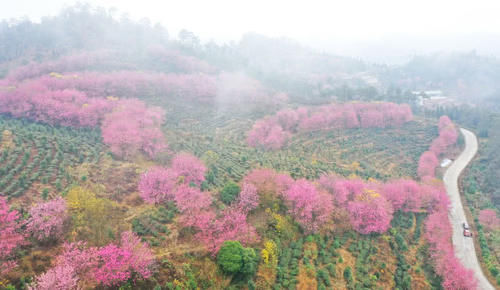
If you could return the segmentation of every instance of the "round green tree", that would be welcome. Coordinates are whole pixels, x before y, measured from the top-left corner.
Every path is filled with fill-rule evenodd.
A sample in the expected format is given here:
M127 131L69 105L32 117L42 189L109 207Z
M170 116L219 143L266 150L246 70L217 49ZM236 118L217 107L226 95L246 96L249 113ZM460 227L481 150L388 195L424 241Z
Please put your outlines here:
M217 255L217 262L224 272L231 274L239 273L243 266L243 247L239 241L225 241L221 247Z
M240 271L240 273L244 274L245 275L252 275L256 272L257 268L257 256L253 248L243 248L242 258L243 262L243 265Z
M252 248L244 248L239 241L225 241L218 253L217 258L217 262L224 272L231 274L253 275L257 268L257 256Z
M239 194L241 189L240 188L237 184L233 182L228 182L224 187L220 193L220 197L222 201L226 204L230 204Z

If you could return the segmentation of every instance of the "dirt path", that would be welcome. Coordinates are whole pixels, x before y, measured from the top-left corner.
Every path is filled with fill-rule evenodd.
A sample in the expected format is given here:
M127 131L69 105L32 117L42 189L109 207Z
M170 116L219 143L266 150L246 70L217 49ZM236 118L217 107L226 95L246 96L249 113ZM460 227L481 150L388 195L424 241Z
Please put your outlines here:
M458 158L452 164L446 171L443 178L446 189L451 202L451 207L449 215L453 230L452 240L456 256L458 257L465 267L473 270L478 281L478 289L495 289L489 282L483 272L475 252L474 241L472 238L463 236L463 231L462 224L466 219L464 210L461 201L458 186L458 179L462 171L466 167L476 154L478 147L477 137L470 131L460 128L465 140L465 148Z

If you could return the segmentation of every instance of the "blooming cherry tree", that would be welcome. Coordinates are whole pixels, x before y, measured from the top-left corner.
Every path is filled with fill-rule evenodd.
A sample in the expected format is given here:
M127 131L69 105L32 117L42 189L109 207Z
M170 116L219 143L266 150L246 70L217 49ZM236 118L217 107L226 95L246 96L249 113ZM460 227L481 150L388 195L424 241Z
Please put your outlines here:
M419 160L417 172L418 172L418 175L421 179L425 177L432 177L432 179L435 175L435 170L439 163L439 161L434 152L430 151L425 151L421 156Z
M56 240L62 238L65 223L68 218L66 202L62 197L57 197L56 199L38 204L29 209L30 217L27 222L27 230L39 241Z
M140 151L149 155L147 156L153 157L158 153L167 149L165 141L159 126L163 123L164 113L160 108L147 108L144 103L138 100L125 100L111 113L106 116L101 127L103 139L104 143L110 146L111 151L116 155L123 158L128 157Z
M171 168L178 176L182 178L185 183L188 184L192 183L198 186L205 180L206 167L204 165L199 159L192 155L188 153L180 153L173 158Z
M289 208L289 212L301 226L302 226L306 233L317 233L319 230L331 217L333 206L332 196L328 194L319 192L313 184L304 179L301 179L294 182L286 192L284 196Z
M243 212L247 213L257 208L259 204L259 196L257 192L257 189L253 184L249 183L244 183L242 187L242 189L238 197L237 203L236 207L242 211Z
M12 269L16 265L14 261L8 259L12 257L14 249L20 245L25 244L25 237L22 232L21 229L22 224L19 222L20 214L15 210L10 210L5 198L0 196L0 274L5 273Z
M78 283L79 279L76 274L75 270L72 266L65 264L60 264L50 269L46 272L40 276L35 279L34 284L29 287L29 289L38 290L71 290L78 289Z
M162 203L169 200L173 200L175 195L174 193L178 177L178 174L174 170L161 167L153 167L141 175L138 187L140 195L144 201L153 204L157 204Z
M479 216L479 222L488 230L492 230L500 228L500 220L497 216L496 211L492 209L485 209L480 211Z
M196 227L200 230L197 235L197 236L208 248L210 252L214 255L216 254L223 243L228 240L240 241L242 244L247 245L258 241L259 237L254 227L247 222L245 213L237 209L231 208L227 208L222 214L217 217L212 213L207 212L206 214L200 216L197 222Z
M363 194L354 200L349 202L347 207L351 224L355 230L362 234L379 233L383 233L390 227L390 223L392 219L393 210L392 205L388 202L384 196L373 190L365 190Z

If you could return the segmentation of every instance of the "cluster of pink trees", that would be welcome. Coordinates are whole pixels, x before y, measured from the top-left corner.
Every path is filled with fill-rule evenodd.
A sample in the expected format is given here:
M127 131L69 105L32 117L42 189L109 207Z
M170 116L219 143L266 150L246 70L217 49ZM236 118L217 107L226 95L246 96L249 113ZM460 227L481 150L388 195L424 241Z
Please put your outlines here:
M46 87L51 90L56 91L64 90L68 89L80 91L90 98L102 98L110 96L121 98L154 97L180 97L186 100L205 102L211 102L215 98L217 91L217 76L202 74L168 74L151 72L129 71L115 71L113 72L80 72L68 73L64 75L57 74L45 75L19 83L12 82L13 85L28 85L42 87Z
M185 153L180 153L173 157L170 168L156 167L151 168L141 176L138 187L140 195L146 202L153 204L157 204L176 200L179 192L189 189L189 185L196 185L197 189L205 179L206 168L201 161L191 154ZM178 188L184 184L188 187L182 187L182 191Z
M253 185L262 202L270 198L265 195L273 195L278 198L282 199L290 214L307 233L318 233L331 219L334 211L345 212L353 228L362 234L383 233L389 228L394 212L400 210L406 212L432 212L438 208L446 208L447 204L446 194L441 187L425 183L420 184L412 180L404 179L390 181L386 183L368 182L358 179L347 179L332 175L323 175L316 183L301 179L294 181L290 176L278 173L269 169L257 169L250 172L244 179L243 183Z
M430 178L434 178L435 176L435 170L438 165L439 165L439 161L435 153L431 151L425 151L421 156L419 160L417 171L418 176L422 179L426 178L426 177Z
M0 113L11 115L18 118L25 118L49 124L76 127L90 127L101 126L104 143L110 146L113 153L119 156L125 157L141 151L152 157L157 153L167 148L162 131L160 127L164 120L164 112L158 107L148 107L141 101L134 99L117 100L110 98L90 98L83 92L71 88L53 89L38 82L25 82L15 89L0 90Z
M85 93L74 89L69 89L53 90L42 83L36 82L26 82L18 84L15 88L0 90L0 113L12 115L17 118L25 118L53 125L57 125L77 127L93 127L99 125L105 114L111 111L116 104L106 99L89 98Z
M498 229L500 228L500 220L497 216L496 211L492 209L485 209L480 211L478 218L480 223L485 229L489 231L493 230Z
M242 212L244 213L248 213L257 208L259 204L259 196L257 190L257 189L253 184L249 183L243 183L242 188L237 200L236 204L236 208Z
M53 72L65 73L70 72L83 71L91 69L107 68L120 69L134 68L134 66L123 62L123 60L117 58L116 52L108 50L98 50L100 51L76 53L64 56L52 61L46 61L42 63L31 63L27 65L21 66L9 72L7 78L11 80L19 81L36 77ZM148 57L156 64L160 66L169 66L172 71L187 73L214 73L215 69L206 62L195 57L183 55L178 51L166 49L161 47L151 47L148 52Z
M274 116L257 121L248 135L247 141L250 146L257 147L262 147L266 149L276 149L282 147L289 136L299 131L310 131L332 129L365 128L375 128L400 127L405 123L411 121L413 117L411 109L407 104L400 105L392 103L349 103L345 104L334 104L321 106L315 109L300 108L295 110L287 109L280 111Z
M55 74L37 76L52 69L70 70L58 62L54 64L39 65L32 74L25 72L14 73L13 77L2 81L0 89L0 114L6 114L18 118L24 118L53 125L77 127L94 127L101 126L104 142L111 147L111 151L117 156L128 157L140 151L152 157L167 148L160 126L164 119L164 112L156 107L148 107L141 101L132 98L138 96L163 97L176 97L203 103L222 102L240 102L260 103L266 100L281 100L280 94L270 99L267 91L260 83L248 77L238 74L224 73L218 76L202 74L169 74L129 71L68 73L67 75ZM270 137L267 143L282 146L287 137L276 140L271 139L276 135L280 135L284 133L271 131ZM79 69L81 63L91 62L88 56L75 57L74 64L67 65Z
M99 67L103 61L115 61L108 50L89 54L80 54L63 57L57 60L38 64L31 64L12 71L6 79L0 80L0 113L54 125L77 127L94 127L101 126L104 142L111 147L111 151L117 156L128 157L141 150L151 157L167 148L160 126L164 120L162 111L155 107L148 107L138 99L124 100L139 97L164 98L180 98L200 103L246 103L259 104L268 102L281 104L287 97L281 93L269 98L269 91L257 81L241 73L224 73L213 75L214 70L207 64L192 57L182 56L177 52L159 48L150 50L150 54L158 56L159 61L172 62L172 66L181 68L180 71L197 73L173 73L143 72L122 70L108 72L88 71ZM123 69L115 64L112 68ZM274 139L268 143L277 143Z
M206 168L204 164L198 159L194 156L190 154L186 153L179 153L173 158L171 166L173 171L183 178L183 182L187 184L194 184L200 186L205 179Z
M393 211L391 205L384 197L369 193L370 192L365 192L363 196L360 199L349 202L347 209L348 211L351 224L355 230L362 234L379 233L386 232L390 225L393 215Z
M253 184L262 199L266 194L272 193L282 198L290 213L306 232L318 232L332 216L333 211L345 212L352 227L361 234L382 233L388 230L395 211L414 212L426 212L430 214L426 222L426 238L430 246L430 252L438 274L442 276L444 289L474 289L476 282L472 272L465 269L454 255L451 240L451 227L448 217L449 200L445 190L442 185L431 183L418 183L412 180L403 179L390 181L386 183L368 182L358 179L347 179L332 175L323 175L315 184L305 180L293 181L290 177L268 169L258 169L251 172L245 177L244 182ZM498 224L498 219L490 212L486 212L483 216L485 224ZM327 197L321 197L324 192Z
M154 167L142 175L138 186L141 197L148 203L162 203L170 201L174 201L181 214L179 221L184 227L192 227L198 230L197 238L205 244L211 253L216 254L221 245L227 240L237 240L245 244L253 243L259 240L254 227L247 223L247 214L258 205L258 197L252 184L244 185L241 193L235 204L218 213L211 208L212 200L211 193L201 191L200 186L204 179L206 168L196 157L186 153L180 153L173 158L170 168Z
M440 117L438 125L439 135L431 144L430 151L434 153L438 156L445 152L448 147L456 143L458 137L458 133L454 125L447 115Z
M122 232L120 245L110 244L101 248L87 247L85 243L79 242L75 243L65 244L63 252L56 258L55 266L43 274L36 278L31 288L39 290L60 289L78 289L82 287L81 283L92 283L101 284L105 286L115 286L132 278L139 279L147 279L153 274L154 268L154 256L149 247L146 243L141 242L139 238L133 232Z
M148 203L153 204L158 204L175 199L174 190L177 184L178 176L176 172L169 168L157 167L153 167L146 172L142 174L139 183L138 187L140 194L141 198Z
M64 231L64 225L68 218L66 202L61 196L57 198L46 202L40 203L32 207L29 211L30 217L27 221L26 226L27 231L31 233L36 240L40 241L46 241L52 239L58 239L62 238Z
M217 214L211 209L201 214L193 226L199 230L197 237L200 240L205 244L210 252L215 255L225 241L230 240L238 241L245 245L251 244L259 241L259 237L254 227L247 222L247 213L236 207L230 207Z
M143 102L133 99L121 101L111 113L107 114L102 123L101 129L104 143L108 145L113 153L121 157L127 157L141 151L147 154L148 156L153 157L158 153L166 150L167 146L165 139L160 127L164 120L164 111L158 107L148 108Z
M331 175L324 175L315 183L302 179L294 181L290 176L278 173L269 169L255 169L244 178L245 183L254 185L262 201L268 199L271 194L283 200L284 204L288 209L289 214L293 217L306 233L317 233L332 220L332 214L336 211L347 211L351 224L359 233L368 234L374 232L383 233L389 228L394 210L390 200L386 197L383 184L367 183L359 179L345 179Z
M447 207L436 211L429 215L425 223L425 237L429 245L429 249L430 255L434 262L436 273L443 278L442 286L446 289L477 289L477 281L472 270L466 269L460 262L458 258L454 255L453 246L451 241L452 237L452 229L448 217Z
M33 285L28 286L28 289L33 290L38 290L61 289L77 289L79 280L74 268L63 264L62 265L58 265L50 269L42 275L36 279Z
M17 265L14 260L12 260L14 254L14 250L19 246L25 243L25 237L21 229L22 225L20 221L21 216L18 211L10 209L5 198L0 196L0 275L5 274Z
M447 208L448 202L447 196L443 187L435 184L423 183L419 184L412 180L404 179L399 179L401 180L390 181L383 185L383 190L384 194L391 203L395 211L400 210L404 212L423 212L421 211L431 212L437 209Z
M458 133L454 125L450 119L446 116L440 117L438 125L439 135L431 144L429 151L424 152L420 157L417 171L418 175L421 179L429 178L433 178L435 175L435 170L439 163L438 157L445 152L448 147L456 143L458 138Z
M53 61L48 61L41 63L32 63L17 68L9 72L7 79L15 81L20 81L33 78L53 72L60 72L60 73L84 70L104 64L109 64L109 61L112 60L112 52L104 50L99 51L79 53L65 56Z
M320 178L319 182L321 186L333 194L337 210L342 210L347 212L351 226L357 231L362 234L379 233L383 233L390 227L390 223L392 219L394 210L393 206L386 196L383 184L365 182L359 179L344 179L329 175L325 175Z
M452 242L452 228L448 216L449 204L449 200L445 190L442 186L435 186L426 185L426 191L429 195L423 198L419 198L418 202L427 204L429 209L430 214L425 223L425 237L429 245L429 249L436 271L443 279L442 286L446 289L476 289L477 282L472 271L465 268L454 254ZM419 177L424 181L431 179L435 176L435 169L439 163L438 156L445 152L448 147L456 143L458 136L457 130L451 121L447 116L442 116L439 121L439 137L434 140L430 146L430 150L423 153L419 160L418 173ZM408 187L406 191L413 192L412 187ZM415 204L416 200L409 200L411 204Z
M289 209L289 213L293 216L295 220L299 223L306 233L315 233L319 231L321 227L331 220L331 216L333 211L333 207L332 196L326 193L320 191L310 182L304 179L299 179L292 184L284 194L284 198Z
M257 190L260 196L269 194L273 194L284 195L285 193L293 183L294 181L290 176L286 174L282 174L270 169L254 169L246 175L243 182L246 184L252 184Z
M284 130L280 125L275 123L272 119L265 119L263 120L259 120L253 125L252 130L248 133L247 142L249 146L256 147L261 147L266 149L270 149L274 150L283 147L290 135L290 133Z
M430 251L437 273L443 277L443 286L447 289L472 289L476 282L471 272L465 269L454 255L451 243L451 227L447 215L449 201L443 187L434 183L418 183L412 180L400 179L385 183L367 182L360 179L347 179L331 175L324 175L315 183L303 179L295 180L285 174L281 174L269 169L257 169L250 172L242 181L242 190L238 198L229 207L218 213L211 206L211 196L199 190L191 179L179 178L172 178L169 169L156 169L162 178L156 182L146 183L158 187L149 191L154 197L150 198L149 202L167 199L175 201L181 213L180 221L184 225L198 229L196 236L214 255L225 240L237 240L245 244L251 244L259 239L254 227L247 223L247 215L267 199L266 195L272 195L276 198L281 199L288 212L303 229L306 233L316 233L321 231L334 216L334 211L345 212L352 227L361 234L382 233L388 230L395 211L414 212L426 212L430 214L425 224L426 233L425 237L430 246ZM482 218L485 224L498 224L498 219L492 218L491 212L485 211ZM148 179L147 172L143 177ZM190 169L183 172L192 172Z
M87 71L80 71L80 66L75 66L75 70L57 69L49 71L43 69L43 74L34 73L31 77L12 77L2 81L1 87L10 87L11 95L19 97L23 87L43 89L37 96L48 95L67 90L74 92L79 92L82 97L102 99L110 96L121 98L152 97L157 98L180 98L200 103L227 103L236 104L245 103L271 105L281 104L288 98L282 92L270 97L268 90L258 81L240 73L222 73L218 75L213 75L199 72L193 73L165 73L122 70L109 72Z

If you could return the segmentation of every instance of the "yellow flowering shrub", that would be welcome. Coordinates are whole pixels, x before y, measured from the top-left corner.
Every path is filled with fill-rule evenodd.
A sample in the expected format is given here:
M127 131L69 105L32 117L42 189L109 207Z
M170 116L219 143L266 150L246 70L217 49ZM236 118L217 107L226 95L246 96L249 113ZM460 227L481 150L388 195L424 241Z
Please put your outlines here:
M109 234L115 232L116 227L119 227L123 219L116 203L108 199L97 197L93 191L80 187L73 187L66 196L68 207L73 218L73 237L79 240L86 240L95 245L103 245L111 241L113 237Z
M264 244L264 248L261 252L261 256L264 263L264 264L269 266L274 267L277 265L278 261L278 256L277 247L274 241L270 240L267 240Z

